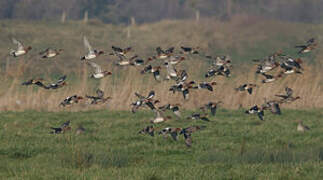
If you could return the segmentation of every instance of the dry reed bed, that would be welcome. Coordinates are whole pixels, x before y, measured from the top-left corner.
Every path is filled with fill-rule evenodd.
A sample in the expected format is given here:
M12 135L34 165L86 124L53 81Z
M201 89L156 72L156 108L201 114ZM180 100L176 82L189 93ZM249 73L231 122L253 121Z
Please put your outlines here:
M255 17L237 16L230 22L222 22L212 19L203 19L197 24L190 21L164 21L152 24L147 24L131 27L131 38L127 38L125 27L101 24L96 22L87 26L74 22L64 25L50 22L48 26L44 23L23 23L17 24L10 22L4 22L7 28L0 29L0 37L5 40L0 43L0 54L7 54L8 44L11 44L9 36L15 36L19 39L23 39L26 44L33 44L33 51L28 55L17 60L7 56L2 56L0 73L3 85L0 89L0 110L24 110L28 109L52 111L69 110L74 111L106 108L120 110L129 110L131 101L135 100L134 92L137 91L146 95L151 89L155 90L162 103L181 103L184 108L192 109L210 101L222 100L225 108L236 109L240 104L245 107L263 102L263 98L272 99L274 95L284 91L285 86L293 87L295 95L302 97L296 102L282 106L288 108L323 108L322 74L321 70L323 56L319 48L313 55L305 56L306 72L302 75L291 75L271 84L260 84L262 77L255 74L255 66L247 65L243 62L250 62L250 58L259 58L267 55L278 49L282 49L289 52L295 43L302 42L306 38L315 34L320 41L322 29L320 25L304 26L300 24L286 23L260 19ZM155 47L160 46L164 47L185 45L199 46L203 52L211 55L220 54L231 54L234 62L233 76L229 79L218 77L214 78L218 83L213 93L204 90L200 91L192 90L190 100L184 101L181 94L172 94L168 90L173 81L159 83L154 80L151 75L141 75L138 68L128 67L121 68L113 65L111 57L103 56L95 61L114 73L113 75L98 81L89 78L89 68L80 62L78 57L85 53L82 41L83 34L87 36L94 47L109 51L111 45L124 46L132 45L139 55L143 58L153 55ZM100 88L105 91L106 95L113 98L107 105L91 106L84 102L78 105L64 109L57 106L65 97L75 94L82 95L95 93L95 88ZM53 75L58 76L64 74L68 75L68 86L61 89L50 91L29 87L21 87L21 82L27 79L41 77L54 80ZM208 63L205 59L194 56L189 58L178 67L187 70L191 80L205 81L203 74L207 71ZM38 51L48 47L56 47L65 49L64 53L52 61L40 60L37 56ZM251 83L256 82L259 86L251 96L245 93L237 93L233 88L247 82ZM39 36L40 32L45 32L43 36Z
M237 109L241 105L246 108L254 104L259 104L263 103L263 98L273 99L275 94L283 93L286 86L293 88L295 96L301 96L300 100L290 104L283 105L284 108L302 109L311 108L322 108L323 101L322 82L322 76L318 76L315 72L319 72L312 67L306 67L306 72L302 75L289 75L274 83L264 84L260 82L262 78L261 75L256 75L252 67L250 67L251 70L244 73L233 71L233 77L229 78L219 77L212 78L218 83L215 87L215 91L211 92L204 90L191 90L190 99L184 101L181 93L174 94L169 91L169 87L175 82L171 81L156 82L151 75L141 75L137 69L132 67L127 67L119 69L121 67L112 67L114 75L100 80L89 79L87 67L85 64L80 73L79 81L75 82L69 82L68 86L55 90L45 90L40 88L26 87L21 86L22 79L18 78L14 78L8 85L8 90L1 96L0 103L0 110L23 110L30 109L37 110L54 111L69 110L74 111L94 109L103 109L107 108L115 110L129 110L131 102L135 100L134 92L138 92L145 95L152 89L156 91L157 99L161 99L161 104L170 103L181 103L185 109L193 109L203 105L209 101L216 101L220 100L224 102L223 107L230 109ZM63 108L58 106L65 97L76 94L84 96L86 94L94 94L96 86L106 92L106 96L111 96L112 100L108 104L104 105L90 106L86 100L72 107ZM253 95L250 95L245 92L236 92L234 88L245 82L252 83L256 83L259 85L255 90ZM203 62L185 62L196 64L194 67L203 71ZM195 73L191 73L191 77L197 77L201 82L204 78L198 78ZM187 72L194 72L193 67L189 67ZM98 85L90 85L94 81L98 81Z

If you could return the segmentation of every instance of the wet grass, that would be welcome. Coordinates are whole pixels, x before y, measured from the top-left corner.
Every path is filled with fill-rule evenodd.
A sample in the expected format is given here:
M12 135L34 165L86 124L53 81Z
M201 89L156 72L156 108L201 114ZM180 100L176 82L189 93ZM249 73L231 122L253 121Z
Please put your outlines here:
M254 116L245 115L242 111L219 110L216 117L212 117L210 123L184 119L178 120L174 119L162 124L154 126L159 130L167 126L178 127L186 127L192 125L207 125L206 129L192 135L193 139L193 148L187 148L182 137L176 142L157 135L153 137L138 134L139 130L149 124L149 120L153 114L149 112L139 112L135 114L125 111L58 112L60 113L27 111L23 112L0 112L0 156L1 160L0 169L0 178L5 179L158 179L322 179L323 173L322 162L323 158L322 111L318 110L303 111L299 110L283 110L282 116L275 116L267 113L264 122L260 121ZM72 131L62 134L54 135L49 133L49 127L58 126L67 120L71 120ZM308 132L300 133L295 130L297 125L295 121L300 119L312 129ZM87 129L84 134L76 135L75 130L80 124ZM192 112L184 112L184 115L188 115Z

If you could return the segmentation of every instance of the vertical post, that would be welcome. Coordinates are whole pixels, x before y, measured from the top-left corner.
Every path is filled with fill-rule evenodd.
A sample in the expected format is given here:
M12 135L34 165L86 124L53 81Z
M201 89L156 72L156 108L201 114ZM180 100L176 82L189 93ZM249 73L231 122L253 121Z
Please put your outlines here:
M61 23L63 23L64 24L66 20L66 12L64 10L62 13L61 19Z
M86 25L88 21L88 11L85 11L83 21Z
M197 10L195 12L195 19L198 24L200 17L200 12L201 11Z
M129 25L127 28L127 38L130 39L131 37L131 30Z
M135 26L136 24L135 16L134 18L132 15L131 20L131 26Z
M226 2L227 14L226 12L228 20L232 19L231 18L232 12L232 1L230 0L226 0Z

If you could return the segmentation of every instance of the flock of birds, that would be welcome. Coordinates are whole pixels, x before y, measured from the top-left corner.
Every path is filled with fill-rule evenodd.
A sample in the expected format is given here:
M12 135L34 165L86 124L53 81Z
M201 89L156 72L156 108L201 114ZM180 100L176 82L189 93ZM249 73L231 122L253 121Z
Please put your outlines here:
M189 93L193 90L202 90L213 91L217 81L201 82L197 82L189 79L188 73L185 69L181 69L177 66L189 56L202 56L199 47L179 47L182 49L177 53L175 53L175 48L171 47L164 50L160 47L156 47L156 55L150 57L145 60L135 55L130 55L133 50L131 47L123 48L112 46L112 52L108 53L92 48L87 38L84 36L83 40L87 53L79 59L94 69L91 78L100 79L113 74L111 72L103 69L93 60L101 55L107 55L117 57L116 66L130 66L141 67L140 74L152 74L155 80L159 82L164 81L174 81L174 84L169 88L169 92L182 94L184 100L189 99ZM295 74L302 74L304 70L301 65L304 62L299 58L294 58L279 51L273 54L260 59L253 60L257 65L257 69L256 73L261 75L265 78L260 83L271 83L286 75ZM153 111L155 115L151 122L154 125L149 125L140 130L139 133L154 136L154 132L158 129L154 124L162 123L172 118L171 116L165 116L165 111L171 111L178 119L182 118L180 110L180 104L174 104L168 103L161 106L156 105L161 102L155 98L155 91L151 90L147 96L135 92L137 100L131 104L131 110L134 114L143 107L147 107ZM256 105L244 112L248 114L256 114L260 120L264 120L264 111L269 110L272 114L281 115L280 104L293 102L301 97L295 97L291 88L286 87L284 94L275 95L280 99L276 100L264 100L263 105ZM230 56L203 56L212 62L209 68L205 74L206 79L217 76L230 77L232 68ZM169 127L163 128L159 133L166 137L170 135L176 142L179 135L183 134L187 147L191 147L192 143L191 135L195 132L207 128L202 124L201 126L190 126L185 128ZM112 97L105 97L103 91L98 89L95 95L87 95L83 96L75 95L67 97L59 105L63 107L77 103L86 98L91 100L91 104L100 104L105 103ZM199 108L199 111L191 114L187 119L199 120L209 122L209 116L215 116L217 108L222 101L216 102L209 102ZM49 83L45 83L45 79L31 79L21 84L26 86L35 85L46 90L62 88L67 85L66 80L67 76L63 75L57 82ZM24 46L21 42L13 38L13 43L17 45L17 49L9 51L11 56L18 57L26 54L33 48ZM317 43L313 37L303 45L294 47L299 49L298 54L308 53L317 47ZM62 53L64 49L54 49L49 48L39 53L42 58L54 58ZM249 83L245 83L234 89L237 91L245 91L251 96L254 89L260 85ZM55 128L52 127L52 133L59 134L71 129L69 120L59 127ZM302 131L310 129L299 122L297 130ZM77 129L78 134L86 131L82 126ZM161 70L166 69L166 75L162 77ZM279 69L277 74L269 73L276 69Z

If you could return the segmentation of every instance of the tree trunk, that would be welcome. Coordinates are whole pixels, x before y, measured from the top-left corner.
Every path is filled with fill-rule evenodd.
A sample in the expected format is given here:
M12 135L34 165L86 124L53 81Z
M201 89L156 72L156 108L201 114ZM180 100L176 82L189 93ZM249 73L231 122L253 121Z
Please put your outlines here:
M61 23L65 23L66 19L66 12L64 10L62 13L61 19Z
M226 9L227 13L226 14L229 21L231 19L232 11L232 1L230 0L226 0L226 5L227 11Z
M83 22L86 24L88 21L88 11L85 11L84 16Z
M200 16L200 12L201 11L197 10L195 12L195 18L196 22L199 22Z

